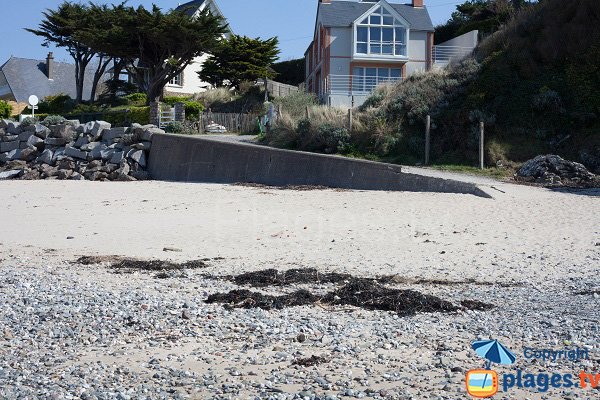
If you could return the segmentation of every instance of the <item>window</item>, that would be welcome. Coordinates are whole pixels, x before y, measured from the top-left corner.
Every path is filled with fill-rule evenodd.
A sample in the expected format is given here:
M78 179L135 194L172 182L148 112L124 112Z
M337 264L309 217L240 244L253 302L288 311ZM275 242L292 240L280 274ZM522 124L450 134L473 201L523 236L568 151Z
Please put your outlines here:
M361 21L356 27L356 54L373 55L407 56L407 48L406 44L407 30L398 19L394 18L390 12L384 7L378 7L372 14Z
M182 84L183 80L182 73L179 74L169 81L169 85L182 86L183 86Z
M400 80L402 77L402 68L386 68L364 67L353 67L352 87L354 92L371 92L379 85L388 82L394 82Z

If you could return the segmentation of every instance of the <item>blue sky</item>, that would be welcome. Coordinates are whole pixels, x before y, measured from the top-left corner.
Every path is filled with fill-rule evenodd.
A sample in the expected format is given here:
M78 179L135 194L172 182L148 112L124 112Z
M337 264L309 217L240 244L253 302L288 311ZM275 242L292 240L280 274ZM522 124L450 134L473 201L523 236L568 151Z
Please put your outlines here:
M311 39L318 0L215 0L227 18L235 33L255 37L266 37L278 36L280 40L281 56L282 60L302 57ZM36 27L42 18L42 13L44 9L57 7L63 0L4 0L2 7L2 24L0 24L0 66L12 55L26 58L43 59L49 50L41 46L41 39L23 30L26 27ZM465 2L458 0L425 0L435 25L445 22L458 4ZM155 0L154 3L164 9L174 8L180 3L185 3L185 0ZM54 49L56 59L68 61L70 57L61 49ZM153 2L149 0L129 0L130 5L142 4L149 8ZM100 3L118 3L118 0L94 0ZM407 3L411 0L388 0L392 2Z

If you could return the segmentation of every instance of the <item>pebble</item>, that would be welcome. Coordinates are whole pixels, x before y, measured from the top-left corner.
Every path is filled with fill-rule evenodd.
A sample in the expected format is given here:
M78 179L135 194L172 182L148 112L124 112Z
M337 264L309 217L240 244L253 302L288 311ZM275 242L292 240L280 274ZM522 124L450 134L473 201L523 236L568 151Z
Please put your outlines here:
M535 372L547 371L547 365L526 361L520 352L524 346L559 349L568 345L599 352L596 303L587 296L573 294L585 290L593 279L574 280L572 290L564 288L562 283L539 283L534 291L529 287L466 286L433 288L437 293L453 301L470 298L503 306L489 312L474 311L450 314L419 314L407 317L388 312L353 309L343 310L306 307L269 311L258 309L227 309L220 305L203 303L208 294L236 289L237 285L224 281L208 280L201 275L207 271L191 271L165 279L155 279L153 274L138 273L120 277L100 266L21 265L17 262L2 261L0 270L0 399L173 399L196 398L225 399L241 398L290 400L294 399L387 398L462 398L465 371L481 367L481 360L470 349L470 342L478 338L498 338L518 355L516 367ZM312 355L325 357L328 361L315 366L293 365L296 359L309 359ZM592 366L578 363L556 364L551 369L566 372ZM514 398L525 398L528 392L515 390ZM264 288L271 293L281 293L288 288ZM557 301L557 293L569 301ZM560 396L559 391L547 394Z

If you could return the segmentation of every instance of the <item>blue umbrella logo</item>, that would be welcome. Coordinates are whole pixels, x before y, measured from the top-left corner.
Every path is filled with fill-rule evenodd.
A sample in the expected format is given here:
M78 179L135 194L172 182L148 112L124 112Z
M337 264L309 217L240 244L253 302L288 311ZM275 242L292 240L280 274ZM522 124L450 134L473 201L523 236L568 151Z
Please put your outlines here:
M480 340L472 343L472 347L480 357L487 359L486 368L488 371L493 363L508 365L512 365L516 360L516 356L512 352L499 342L496 340ZM482 388L486 386L488 374L486 374L483 380Z
M516 360L516 356L506 347L496 340L480 340L472 343L472 347L480 357L487 359L486 368L489 369L492 363L507 365L513 364Z

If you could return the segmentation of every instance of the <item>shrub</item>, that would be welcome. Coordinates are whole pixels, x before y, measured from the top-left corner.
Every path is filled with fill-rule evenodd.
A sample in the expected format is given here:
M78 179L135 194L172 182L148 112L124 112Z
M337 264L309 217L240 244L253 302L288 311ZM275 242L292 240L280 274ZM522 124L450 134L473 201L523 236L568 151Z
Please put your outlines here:
M69 95L63 94L54 95L45 97L38 105L38 109L40 113L57 114L66 114L71 112L75 107L75 102Z
M186 117L187 119L191 119L198 120L198 119L200 115L204 110L205 109L203 104L199 102L190 100L191 101L188 101L184 102L185 106L185 111Z
M143 107L132 107L128 108L129 112L109 112L99 115L99 117L114 126L125 126L131 123L138 123L142 125L146 125L149 124L150 116L150 108L147 106Z
M94 105L83 104L79 104L69 113L73 115L78 114L85 114L96 113L100 112L102 108L100 106Z
M309 109L310 114L310 118L303 117L299 119L294 118L284 110L269 134L265 136L265 141L269 144L279 147L329 153L344 152L350 147L351 141L351 136L347 129L347 115L345 110L318 106Z
M59 115L48 115L41 123L46 126L53 125L57 125L61 124L65 122L65 118Z
M35 124L38 122L37 118L27 117L21 121L21 127L27 127Z
M565 112L561 96L557 92L546 87L545 87L540 90L540 93L536 94L533 98L532 103L533 109L539 112L564 113Z
M346 151L350 146L350 135L347 129L342 127L338 127L331 124L324 124L319 127L317 131L316 142L315 144L320 148L317 149L327 153L338 153Z
M144 93L133 93L123 97L126 101L126 104L130 105L134 105L143 106L146 104L147 100L147 95Z
M130 122L138 123L142 125L146 125L150 123L150 107L145 106L143 107L131 107L129 115Z
M168 123L166 127L165 128L165 132L169 133L178 134L182 134L185 130L184 124L178 121L174 121L169 123Z
M223 88L218 88L209 90L205 92L197 94L193 96L193 100L200 102L204 104L207 109L217 104L223 104L231 101L234 95L229 89L221 87Z
M185 123L184 123L177 121L173 121L168 124L165 128L165 132L174 134L187 135L192 135L197 133L193 128L193 127Z
M190 96L165 96L161 102L167 104L172 107L177 103L182 102L184 103L192 98L188 97Z
M9 118L12 114L12 106L5 101L1 100L0 101L0 118Z
M305 111L307 106L311 108L319 104L316 95L302 92L296 92L284 97L278 98L273 98L273 103L281 106L282 110L284 111L293 117L299 118L305 115Z

